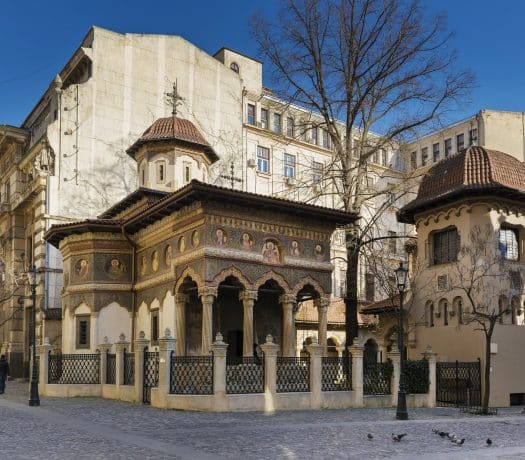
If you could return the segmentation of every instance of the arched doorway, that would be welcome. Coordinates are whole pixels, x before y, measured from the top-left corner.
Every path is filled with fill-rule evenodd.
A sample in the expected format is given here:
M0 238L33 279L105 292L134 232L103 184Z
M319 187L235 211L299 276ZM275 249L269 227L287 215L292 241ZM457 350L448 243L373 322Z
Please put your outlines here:
M176 345L178 355L200 355L202 348L202 305L198 295L198 286L191 276L186 276L180 285L177 293L176 304L176 315L175 319L176 335L177 342Z
M228 276L224 281L219 284L217 297L213 307L213 331L222 333L225 340L228 344L227 353L228 357L239 357L243 356L243 307L240 295L244 287L235 276Z
M377 363L378 349L378 345L376 341L371 338L366 341L366 342L364 346L364 352L363 356L364 364L372 364Z
M277 344L282 345L283 341L282 333L283 333L282 321L283 313L279 298L284 294L284 289L273 279L269 279L257 289L257 300L255 301L253 313L254 335L254 340L256 344L263 344L266 340L266 335L271 334Z

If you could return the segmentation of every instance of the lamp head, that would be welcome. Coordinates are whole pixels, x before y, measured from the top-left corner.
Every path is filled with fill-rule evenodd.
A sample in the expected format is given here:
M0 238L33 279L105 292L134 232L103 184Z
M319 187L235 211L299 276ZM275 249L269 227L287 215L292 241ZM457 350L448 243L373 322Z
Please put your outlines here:
M403 262L400 262L400 263L399 267L395 270L397 286L399 292L404 292L406 288L407 282L408 269L405 267Z
M27 275L29 283L32 287L35 287L37 284L37 273L36 266L34 265L27 271Z

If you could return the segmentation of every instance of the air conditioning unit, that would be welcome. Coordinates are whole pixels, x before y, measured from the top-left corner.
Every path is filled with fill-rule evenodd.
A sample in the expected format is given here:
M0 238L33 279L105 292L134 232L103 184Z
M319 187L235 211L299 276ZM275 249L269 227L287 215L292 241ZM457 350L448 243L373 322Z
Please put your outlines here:
M296 183L296 182L295 178L291 177L285 177L284 181L286 185L291 186L295 185Z
M247 162L247 166L251 168L254 168L256 166L256 162L255 159L248 159Z

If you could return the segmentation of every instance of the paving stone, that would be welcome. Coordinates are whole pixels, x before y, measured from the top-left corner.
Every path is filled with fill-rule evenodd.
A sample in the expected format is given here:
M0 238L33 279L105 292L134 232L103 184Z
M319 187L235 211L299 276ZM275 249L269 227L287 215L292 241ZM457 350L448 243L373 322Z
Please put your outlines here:
M419 458L423 455L427 458L525 458L525 420L520 407L500 410L499 415L485 417L466 414L452 408L420 409L409 409L410 420L405 422L395 421L395 409L368 409L276 412L272 414L257 412L229 413L212 413L163 410L144 405L94 398L42 398L40 408L27 407L28 384L9 382L6 395L0 396L0 437L4 457L15 459L35 458L36 453L44 459L138 459L205 458L266 459ZM451 442L432 433L433 428L451 432L466 440L462 447L455 446ZM392 442L391 432L408 432L407 436L399 443ZM494 440L494 444L491 448L484 447L487 436ZM375 436L372 441L367 440L367 432Z

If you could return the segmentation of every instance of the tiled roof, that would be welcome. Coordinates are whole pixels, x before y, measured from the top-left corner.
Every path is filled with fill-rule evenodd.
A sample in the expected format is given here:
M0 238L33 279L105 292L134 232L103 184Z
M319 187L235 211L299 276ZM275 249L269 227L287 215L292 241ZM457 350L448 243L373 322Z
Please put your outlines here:
M218 160L218 156L208 142L204 138L200 132L191 121L173 116L171 117L157 119L127 151L130 156L134 156L139 147L146 143L172 140L179 141L203 147L212 162Z
M392 312L396 311L399 307L400 299L399 295L395 295L394 297L389 298L376 302L370 304L365 306L361 309L361 313L365 315L371 314L375 314L388 312Z
M128 195L108 209L98 216L99 219L111 219L143 198L148 197L147 206L150 206L169 194L170 192L152 189L144 187L140 187Z
M415 214L429 208L450 202L458 198L463 198L475 195L490 194L522 199L525 195L525 165L514 157L505 153L476 146L471 146L457 154L436 164L427 172L420 185L416 199L401 209L398 215L400 222L413 223Z

